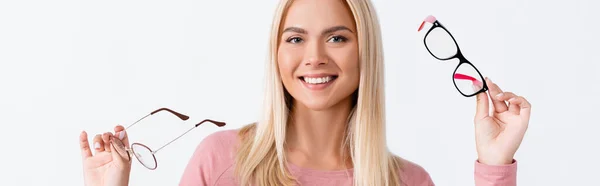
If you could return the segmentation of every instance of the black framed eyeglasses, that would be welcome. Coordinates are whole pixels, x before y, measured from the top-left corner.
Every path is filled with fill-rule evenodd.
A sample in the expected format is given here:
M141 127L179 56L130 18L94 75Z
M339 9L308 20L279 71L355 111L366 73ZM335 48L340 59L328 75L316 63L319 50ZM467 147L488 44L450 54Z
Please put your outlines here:
M418 31L421 31L426 22L433 24L433 25L427 32L423 40L426 48L431 55L437 59L444 61L454 59L458 59L459 63L454 71L452 76L453 82L457 90L465 97L470 97L478 94L479 93L487 91L488 89L487 85L478 69L464 57L455 39L449 31L433 16L429 15L420 25Z
M157 149L153 150L147 146L143 144L139 143L132 143L129 147L124 144L121 140L115 137L111 138L111 143L119 154L124 157L128 157L128 160L131 161L131 157L133 156L145 167L151 170L155 170L157 167L157 161L155 155L157 152L186 134L203 123L208 122L212 123L219 127L225 126L226 123L209 119L206 119L196 124L191 128L185 132L169 142ZM126 127L125 130L133 126L145 118L160 112L165 111L174 115L178 117L180 120L185 121L189 119L189 116L180 113L172 110L168 108L159 108Z

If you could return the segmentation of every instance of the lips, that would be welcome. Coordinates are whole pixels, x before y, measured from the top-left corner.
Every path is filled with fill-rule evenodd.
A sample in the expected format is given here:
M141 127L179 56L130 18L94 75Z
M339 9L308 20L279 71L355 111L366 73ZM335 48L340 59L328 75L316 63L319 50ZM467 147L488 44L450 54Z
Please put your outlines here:
M327 83L336 79L338 77L333 75L331 76L324 76L318 77L312 76L314 77L301 76L300 79L305 82L309 84L322 84Z
M334 80L339 76L335 75L331 75L321 74L319 75L310 75L300 76L299 78L306 83L315 85L320 84L324 84L330 82Z
M310 90L315 91L323 90L330 86L330 85L334 83L338 76L337 74L310 74L312 75L308 75L300 76L299 79L306 88Z

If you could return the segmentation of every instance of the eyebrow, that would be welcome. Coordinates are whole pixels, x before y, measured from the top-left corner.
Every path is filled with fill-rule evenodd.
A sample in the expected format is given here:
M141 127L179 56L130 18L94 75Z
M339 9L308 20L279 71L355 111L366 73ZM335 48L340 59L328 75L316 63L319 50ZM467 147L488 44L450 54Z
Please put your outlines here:
M335 26L324 30L322 33L322 35L328 34L334 32L342 30L346 30L352 33L354 32L348 28L344 26ZM288 27L281 33L290 32L294 32L302 34L306 34L307 32L307 31L301 28L297 27Z

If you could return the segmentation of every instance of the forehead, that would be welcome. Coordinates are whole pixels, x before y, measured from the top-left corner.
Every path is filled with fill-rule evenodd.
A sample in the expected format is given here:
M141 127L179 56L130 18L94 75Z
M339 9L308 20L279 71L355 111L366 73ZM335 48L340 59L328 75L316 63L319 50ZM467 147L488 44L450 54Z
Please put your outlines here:
M286 13L283 25L284 27L295 26L303 28L308 30L313 29L321 29L336 26L345 26L351 29L354 29L354 20L351 12L344 0L293 0L293 1Z

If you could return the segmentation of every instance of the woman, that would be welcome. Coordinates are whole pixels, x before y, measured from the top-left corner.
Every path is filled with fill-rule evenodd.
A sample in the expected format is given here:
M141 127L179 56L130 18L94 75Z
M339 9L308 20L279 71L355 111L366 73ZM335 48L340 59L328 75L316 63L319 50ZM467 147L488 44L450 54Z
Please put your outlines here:
M215 133L205 138L197 148L182 177L180 185L349 185L371 186L388 185L418 186L434 185L428 173L419 165L399 157L389 152L386 145L385 128L383 59L379 25L373 6L368 0L282 0L277 10L271 33L271 58L268 62L268 72L266 99L263 118L260 122L246 126L238 130L228 130ZM494 109L492 116L488 112L488 96L485 92L477 95L477 110L475 115L476 139L478 158L475 162L475 179L478 186L516 184L516 161L512 158L520 144L528 125L530 105L524 98L509 92L503 92L497 85L486 79ZM91 155L86 133L82 132L80 139L84 160L84 175L86 185L128 185L130 163L115 153L113 145L108 145L112 133L96 136L93 141L98 144L96 156ZM114 135L127 142L127 136L122 126L116 126Z

